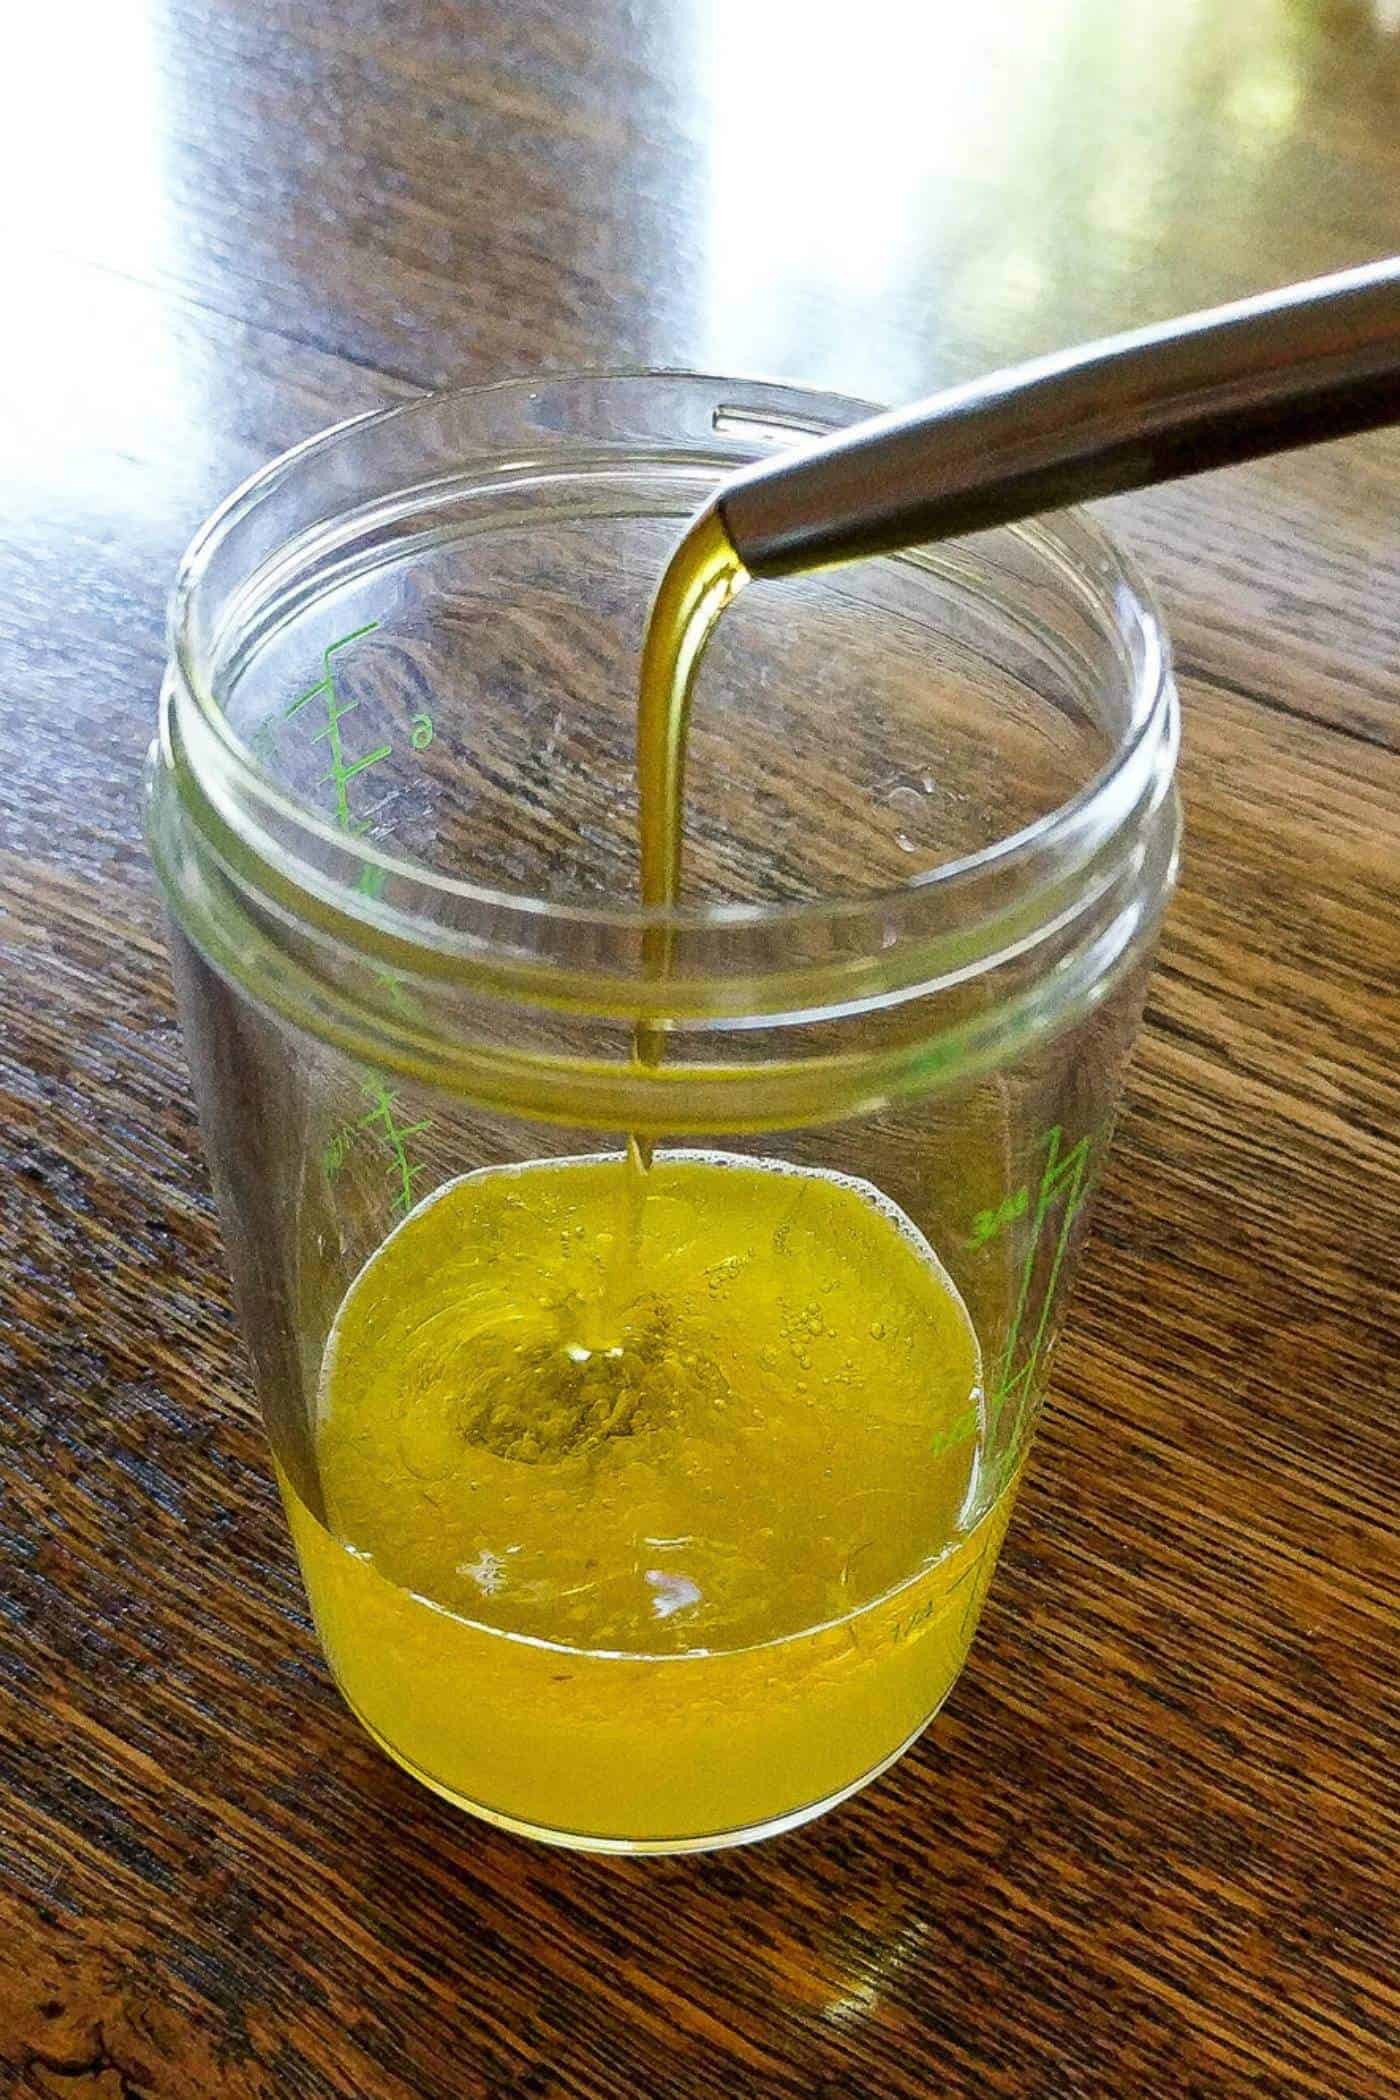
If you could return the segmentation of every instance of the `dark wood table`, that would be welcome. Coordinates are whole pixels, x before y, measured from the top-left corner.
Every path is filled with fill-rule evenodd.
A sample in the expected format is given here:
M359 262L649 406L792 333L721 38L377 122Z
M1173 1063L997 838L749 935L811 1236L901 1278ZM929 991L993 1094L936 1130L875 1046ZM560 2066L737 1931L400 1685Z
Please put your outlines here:
M50 2100L709 2096L1278 2096L1349 2100L1397 2091L1396 1447L1400 984L1400 432L1107 506L1164 594L1184 674L1187 851L1126 1111L1037 1451L974 1658L944 1717L892 1775L828 1820L775 1844L689 1862L596 1862L529 1847L450 1813L379 1756L342 1709L314 1649L231 1316L138 822L138 786L161 668L163 597L181 546L208 506L256 464L323 423L427 385L554 365L691 362L898 399L1011 357L1400 248L1400 9L1390 0L1256 0L1252 6L815 6L732 0L129 0L125 6L28 8L6 43L7 318L0 340L0 1424L0 2089Z

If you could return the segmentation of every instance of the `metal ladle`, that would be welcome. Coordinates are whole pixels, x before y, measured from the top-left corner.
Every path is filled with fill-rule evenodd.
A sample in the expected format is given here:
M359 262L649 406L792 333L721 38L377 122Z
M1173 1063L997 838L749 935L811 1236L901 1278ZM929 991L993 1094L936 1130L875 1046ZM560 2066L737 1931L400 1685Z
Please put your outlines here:
M995 372L746 468L722 484L711 505L750 576L774 577L982 529L1079 501L1140 487L1400 421L1400 257L1394 257Z

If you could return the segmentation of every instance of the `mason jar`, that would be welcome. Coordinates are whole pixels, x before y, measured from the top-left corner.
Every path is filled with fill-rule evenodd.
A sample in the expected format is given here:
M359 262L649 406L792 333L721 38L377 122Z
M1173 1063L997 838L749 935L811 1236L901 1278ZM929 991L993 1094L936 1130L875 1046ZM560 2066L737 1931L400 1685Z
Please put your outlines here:
M1069 513L741 593L717 627L690 719L682 900L667 914L637 905L636 667L649 597L685 522L737 464L869 412L859 402L735 379L636 373L539 379L432 396L331 429L256 474L200 531L180 571L147 801L188 1051L239 1311L308 1596L332 1672L363 1725L414 1774L461 1806L517 1831L594 1850L677 1851L771 1834L824 1810L877 1774L934 1716L963 1666L1040 1407L1175 865L1177 704L1163 623L1135 568L1088 517Z

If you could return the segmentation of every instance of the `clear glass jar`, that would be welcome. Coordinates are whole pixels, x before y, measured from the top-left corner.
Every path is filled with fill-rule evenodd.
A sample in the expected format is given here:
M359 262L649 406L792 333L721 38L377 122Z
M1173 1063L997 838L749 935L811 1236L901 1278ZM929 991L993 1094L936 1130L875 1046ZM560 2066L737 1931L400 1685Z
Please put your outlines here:
M677 1850L771 1833L826 1808L882 1769L936 1713L964 1661L1040 1402L1175 863L1177 705L1162 624L1141 579L1091 522L1070 514L742 594L718 628L695 699L686 809L686 902L670 918L666 977L647 967L657 919L635 906L634 674L647 601L684 521L733 465L864 412L861 404L753 382L635 374L524 381L430 398L320 435L253 478L197 537L181 571L147 805L203 1129L272 1447L319 1632L346 1699L389 1752L450 1799L511 1828L594 1849ZM655 1141L658 1179L630 1258L653 1354L704 1428L664 1423L643 1373L636 1418L599 1429L587 1406L590 1345L546 1367L548 1429L497 1403L505 1269L525 1327L616 1288L627 1133ZM654 1067L633 1055L638 1024L660 1024L665 1053ZM890 1320L862 1318L888 1284Z

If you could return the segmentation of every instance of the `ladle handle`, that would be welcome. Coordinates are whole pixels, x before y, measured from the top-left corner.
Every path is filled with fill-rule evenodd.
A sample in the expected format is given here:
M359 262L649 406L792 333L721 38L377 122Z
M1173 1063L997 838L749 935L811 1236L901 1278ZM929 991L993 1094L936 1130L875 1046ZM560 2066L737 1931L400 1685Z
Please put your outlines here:
M754 576L775 576L990 527L1080 500L1136 488L1400 420L1400 256L1015 366L880 416L739 472L718 491L716 505L737 554Z

